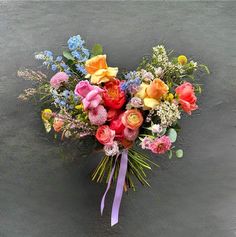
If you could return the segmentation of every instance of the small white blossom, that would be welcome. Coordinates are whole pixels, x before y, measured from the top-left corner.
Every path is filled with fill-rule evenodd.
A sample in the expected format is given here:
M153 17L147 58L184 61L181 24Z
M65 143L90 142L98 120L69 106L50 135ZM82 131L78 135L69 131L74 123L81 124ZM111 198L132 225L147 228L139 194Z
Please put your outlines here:
M119 152L119 147L117 142L115 140L112 145L105 145L104 147L104 151L107 156L114 156L118 154Z

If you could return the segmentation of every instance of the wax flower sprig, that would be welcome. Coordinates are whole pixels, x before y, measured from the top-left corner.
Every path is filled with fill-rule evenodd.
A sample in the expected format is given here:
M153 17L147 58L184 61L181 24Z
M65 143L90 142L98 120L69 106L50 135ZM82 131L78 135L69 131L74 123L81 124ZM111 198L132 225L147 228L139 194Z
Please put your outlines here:
M201 86L199 82L197 72L203 69L209 74L207 67L189 59L184 55L172 56L173 52L169 54L163 45L154 46L151 57L144 57L136 70L127 72L118 71L117 67L108 66L107 59L100 44L95 44L91 50L86 45L82 37L78 35L68 38L68 50L63 51L62 55L54 56L52 52L47 50L35 54L35 58L42 61L42 65L53 71L54 75L48 80L46 75L41 72L27 69L18 71L18 75L33 82L33 87L27 89L18 97L23 100L34 98L40 103L42 108L41 117L47 133L60 134L61 139L81 139L89 135L102 148L104 156L99 162L92 174L92 180L107 183L107 187L101 202L101 213L103 213L106 195L111 186L116 183L115 195L112 209L111 226L115 225L118 221L119 209L123 192L130 188L136 190L134 177L143 185L150 186L147 177L147 172L154 166L158 167L155 157L150 158L146 152L150 152L157 156L167 154L170 160L174 157L183 158L183 149L177 149L175 144L180 127L179 122L183 113L190 115L198 109L197 100L197 94L201 92Z

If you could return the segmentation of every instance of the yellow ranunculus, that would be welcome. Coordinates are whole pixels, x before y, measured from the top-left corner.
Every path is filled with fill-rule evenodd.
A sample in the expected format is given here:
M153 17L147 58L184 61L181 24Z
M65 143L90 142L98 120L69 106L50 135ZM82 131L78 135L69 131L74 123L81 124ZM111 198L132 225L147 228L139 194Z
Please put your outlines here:
M138 91L135 95L135 96L140 98L143 99L146 97L147 97L147 95L146 90L149 85L145 83L141 83L141 84Z
M90 81L94 84L99 84L103 82L107 82L109 81L116 76L118 72L118 68L116 67L108 67L107 64L106 59L106 55L98 55L90 59L85 62L85 68L88 73L86 76L87 77L91 77Z
M44 109L41 114L41 117L43 121L48 121L52 116L52 110L50 109Z
M178 63L182 65L183 65L187 64L187 60L188 61L186 56L185 55L182 55L178 56Z

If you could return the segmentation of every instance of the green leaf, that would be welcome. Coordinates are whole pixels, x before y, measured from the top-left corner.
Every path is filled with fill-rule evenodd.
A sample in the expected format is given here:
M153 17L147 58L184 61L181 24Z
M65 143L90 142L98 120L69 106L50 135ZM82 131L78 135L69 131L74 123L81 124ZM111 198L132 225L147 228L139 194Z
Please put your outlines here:
M91 52L93 56L101 55L103 53L103 49L102 45L98 44L95 44L93 47Z
M70 52L68 51L63 51L63 55L66 59L70 60L74 60L74 58Z
M202 65L198 65L203 68L204 68L208 75L209 73L210 75L210 72L207 66L203 64L200 64Z
M169 129L167 134L170 139L172 143L176 141L177 137L177 131L176 133L175 129L171 128Z
M169 149L168 154L169 159L171 159L173 154L172 150L170 150Z
M182 149L178 149L177 151L176 149L176 157L178 158L182 158L183 156L183 150Z

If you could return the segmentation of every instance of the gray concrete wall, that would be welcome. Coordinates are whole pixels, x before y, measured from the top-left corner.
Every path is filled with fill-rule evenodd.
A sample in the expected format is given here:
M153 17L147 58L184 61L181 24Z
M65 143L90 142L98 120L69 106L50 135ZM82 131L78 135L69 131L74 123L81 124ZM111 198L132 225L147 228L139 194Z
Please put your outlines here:
M9 2L0 2L0 237L29 237L122 236L139 237L148 236L169 237L173 236L188 237L231 237L236 235L236 120L236 81L235 77L236 35L235 22L236 2L48 2ZM182 120L183 127L178 144L186 150L184 159L177 161L169 161L163 158L155 158L162 167L149 174L152 189L139 187L136 193L124 195L120 212L120 224L111 229L109 225L110 209L113 196L110 194L104 216L100 218L99 209L100 202L105 186L91 183L89 173L100 158L88 153L89 143L81 148L70 146L61 147L45 134L39 116L39 109L32 104L25 104L17 101L18 93L31 84L16 78L16 72L19 67L27 66L35 69L39 66L33 59L33 52L49 48L59 54L62 45L66 45L67 37L79 33L86 39L89 46L98 42L104 45L110 65L116 65L122 68L135 69L142 55L151 53L151 47L158 43L163 43L169 48L208 65L212 73L209 77L203 77L204 91L199 102L200 110L191 117ZM76 156L76 162L69 161Z

